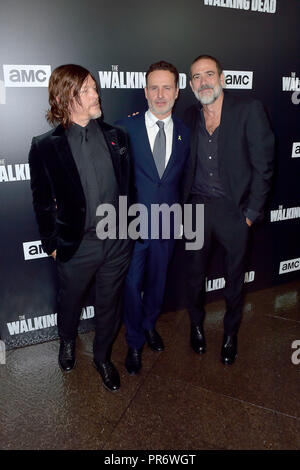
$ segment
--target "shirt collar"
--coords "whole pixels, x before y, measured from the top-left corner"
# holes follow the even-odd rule
[[[81,136],[82,131],[86,129],[88,129],[88,131],[90,134],[95,131],[95,127],[96,128],[94,120],[91,119],[87,125],[88,126],[83,127],[76,123],[71,123],[70,127],[67,130],[67,135],[70,137],[74,137]]]
[[[169,126],[172,121],[172,114],[171,114],[167,117],[164,119],[159,119],[148,109],[145,114],[145,117],[149,126],[152,127],[153,127],[157,124],[156,123],[158,120],[164,122],[165,126],[164,126],[165,128]]]

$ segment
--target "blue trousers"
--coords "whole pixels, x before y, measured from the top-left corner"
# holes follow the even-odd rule
[[[144,331],[155,328],[156,320],[161,310],[163,301],[168,265],[172,255],[175,243],[175,240],[144,240],[144,243],[136,242],[134,248],[130,266],[125,282],[124,299],[124,321],[126,328],[126,339],[129,347],[138,349],[142,347],[145,341]]]

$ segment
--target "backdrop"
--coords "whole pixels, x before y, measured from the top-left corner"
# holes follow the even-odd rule
[[[188,69],[193,59],[204,52],[219,58],[225,68],[227,88],[236,95],[257,97],[264,103],[276,137],[276,169],[272,192],[266,210],[265,222],[253,228],[245,279],[247,290],[255,290],[298,278],[300,273],[299,222],[300,213],[299,197],[300,133],[299,125],[300,93],[300,41],[299,32],[300,0],[190,0],[186,2],[171,0],[134,0],[107,2],[96,0],[75,1],[11,0],[0,4],[0,14],[0,194],[1,252],[0,275],[1,279],[0,334],[2,340],[11,348],[55,338],[57,334],[56,323],[56,280],[55,263],[43,253],[32,208],[29,171],[27,160],[32,137],[50,130],[44,116],[47,109],[47,86],[50,73],[56,66],[66,63],[78,63],[89,69],[99,81],[105,120],[110,123],[132,112],[147,109],[143,89],[145,72],[150,64],[159,60],[166,60],[175,64],[180,72],[180,95],[174,112],[179,115],[196,100],[189,86]],[[178,288],[184,286],[184,273],[181,260],[182,248],[179,242],[170,272],[164,310],[184,307],[184,292]],[[211,262],[207,283],[208,301],[221,296],[224,283],[220,252],[216,250]],[[93,287],[85,301],[80,327],[83,332],[93,327]]]

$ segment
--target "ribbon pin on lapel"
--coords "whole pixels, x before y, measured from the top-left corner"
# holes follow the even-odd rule
[[[178,135],[178,140],[182,141],[181,135]]]

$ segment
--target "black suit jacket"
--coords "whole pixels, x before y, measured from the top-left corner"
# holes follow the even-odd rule
[[[72,257],[81,242],[84,232],[86,209],[86,202],[79,174],[63,126],[59,126],[46,134],[33,138],[29,158],[31,178],[31,186],[33,197],[33,204],[37,220],[43,247],[46,253],[50,254],[57,249],[57,257],[62,261],[66,261]],[[115,173],[119,188],[119,195],[128,195],[130,181],[130,164],[126,134],[121,130],[111,126],[98,119],[96,120],[102,130],[110,152]]]
[[[243,213],[247,208],[259,213],[261,218],[263,213],[263,209],[270,187],[273,170],[274,138],[265,112],[261,102],[252,99],[238,98],[224,91],[224,95],[218,141],[219,175],[227,196],[231,198]],[[197,120],[199,103],[186,110],[185,121],[191,130],[191,153],[184,184],[184,201],[186,202],[190,194],[196,169],[197,155]]]

